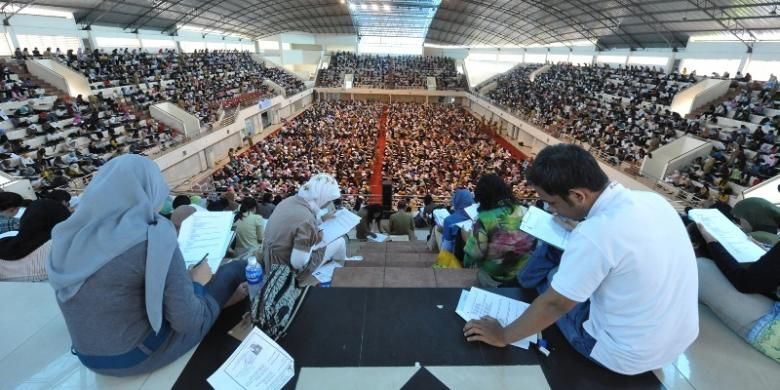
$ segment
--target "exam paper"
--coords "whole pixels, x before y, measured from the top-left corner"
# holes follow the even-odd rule
[[[531,206],[523,217],[520,228],[523,231],[547,243],[560,249],[565,249],[569,238],[570,232],[556,222],[553,215],[533,206]]]
[[[462,291],[456,311],[457,314],[467,321],[479,319],[485,316],[489,316],[495,318],[502,326],[506,326],[518,318],[530,305],[524,302],[509,298],[474,287],[469,291]],[[535,334],[510,344],[517,347],[528,349],[531,342],[537,342],[537,335]]]
[[[444,221],[450,214],[447,210],[443,208],[439,208],[432,211],[435,223],[439,226],[443,226]]]
[[[471,232],[473,230],[474,222],[473,220],[467,220],[462,222],[454,224],[463,230],[467,232]]]
[[[275,342],[261,331],[255,327],[222,366],[207,379],[208,383],[217,390],[277,390],[284,387],[294,375],[294,359]]]
[[[746,234],[717,209],[693,209],[688,212],[690,219],[703,225],[706,230],[740,263],[747,263],[754,262],[767,252],[748,238]]]
[[[233,212],[210,212],[196,212],[183,221],[178,238],[178,241],[186,266],[197,264],[208,253],[207,261],[213,272],[217,272],[234,234],[231,230],[234,216]]]
[[[321,242],[315,246],[315,249],[321,248],[326,246],[335,240],[345,235],[360,222],[360,217],[345,209],[341,209],[336,212],[333,218],[327,220],[320,224],[319,228],[322,234]]]
[[[465,208],[464,210],[471,219],[472,220],[476,220],[478,216],[478,213],[479,203],[475,203],[470,206]]]

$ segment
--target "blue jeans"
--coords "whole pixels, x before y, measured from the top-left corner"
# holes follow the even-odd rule
[[[559,249],[550,246],[543,242],[539,241],[527,264],[518,275],[518,281],[523,288],[535,289],[541,296],[549,287],[553,276],[557,271],[563,252]],[[577,305],[557,320],[556,324],[563,335],[573,348],[579,353],[598,364],[590,355],[595,345],[596,341],[582,326],[589,319],[590,300],[577,304]]]
[[[235,260],[220,267],[210,280],[204,287],[207,293],[213,297],[221,307],[225,305],[232,296],[238,286],[246,280],[245,271],[247,264],[247,260]]]

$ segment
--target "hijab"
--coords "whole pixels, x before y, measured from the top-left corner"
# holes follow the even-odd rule
[[[470,191],[463,188],[461,188],[454,191],[452,199],[453,211],[451,215],[447,216],[443,222],[443,234],[448,238],[454,240],[454,235],[457,234],[458,229],[457,227],[453,228],[455,224],[469,220],[470,216],[466,213],[464,209],[474,204],[474,199]]]
[[[70,214],[68,210],[61,202],[48,199],[43,199],[32,202],[23,215],[20,221],[20,226],[18,235],[11,237],[0,239],[0,259],[7,260],[19,260],[30,254],[51,239],[51,235],[53,227],[68,218]]]
[[[51,251],[46,263],[49,280],[60,302],[65,302],[75,296],[86,280],[113,259],[140,243],[146,242],[145,279],[144,283],[146,312],[151,326],[156,333],[162,325],[164,287],[170,263],[177,246],[177,235],[172,223],[157,213],[170,191],[158,167],[152,160],[136,155],[124,155],[111,160],[100,169],[81,197],[80,205],[73,215],[53,229]]]
[[[341,196],[337,181],[330,175],[322,173],[312,176],[308,182],[301,186],[298,192],[298,196],[308,203],[310,209],[316,214],[328,202],[337,199]]]
[[[763,198],[753,197],[737,202],[731,212],[733,217],[745,219],[751,226],[753,231],[763,231],[776,234],[778,229],[778,225],[780,222],[780,208]]]

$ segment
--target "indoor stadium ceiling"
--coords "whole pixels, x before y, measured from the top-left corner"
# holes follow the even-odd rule
[[[244,0],[27,0],[14,3],[66,8],[74,12],[78,23],[86,27],[94,24],[119,26],[129,31],[140,29],[158,29],[170,34],[180,25],[194,25],[237,33],[254,39],[288,31],[343,34],[379,33],[394,36],[407,36],[399,32],[407,22],[418,32],[424,32],[427,43],[447,45],[538,45],[564,41],[591,40],[602,48],[621,47],[639,48],[652,47],[683,47],[690,35],[699,33],[721,35],[726,39],[750,42],[763,32],[780,29],[780,18],[777,13],[780,1],[756,0],[455,0],[288,0],[284,1]],[[421,23],[429,23],[421,30]],[[433,19],[428,16],[433,9]]]

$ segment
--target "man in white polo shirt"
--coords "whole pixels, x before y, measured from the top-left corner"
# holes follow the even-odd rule
[[[579,222],[573,229],[565,250],[560,258],[536,252],[526,267],[526,273],[544,274],[537,287],[541,293],[521,317],[503,329],[492,317],[468,322],[463,330],[468,341],[482,341],[495,346],[504,346],[538,332],[555,322],[575,349],[590,359],[617,373],[632,375],[659,368],[671,362],[693,342],[698,335],[697,272],[695,256],[684,226],[676,212],[666,200],[654,193],[628,190],[618,183],[611,183],[594,158],[579,146],[561,144],[548,147],[541,151],[528,172],[527,179],[553,213],[562,218]]]

